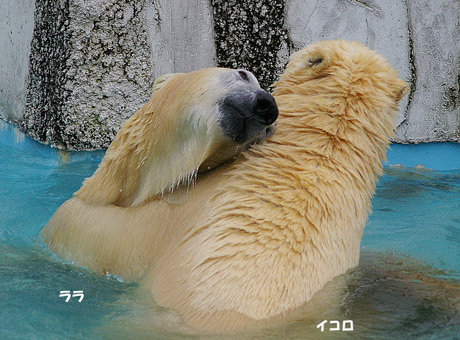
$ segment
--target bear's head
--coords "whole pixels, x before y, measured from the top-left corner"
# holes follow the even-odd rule
[[[313,143],[320,150],[333,144],[327,142],[330,135],[341,141],[353,141],[358,148],[376,157],[368,164],[374,164],[376,173],[381,173],[381,159],[385,159],[386,150],[390,139],[394,138],[395,120],[399,109],[398,103],[409,90],[407,83],[398,77],[398,73],[385,58],[357,41],[329,40],[314,43],[294,53],[279,81],[274,84],[273,94],[279,106],[282,118],[277,122],[278,130],[276,143],[289,132],[289,137],[298,139],[300,143],[305,143],[304,134],[296,133],[300,126],[316,129],[327,132],[326,141],[311,137],[307,140],[310,150]],[[291,128],[292,120],[296,121],[297,130]]]
[[[398,77],[397,72],[387,63],[386,59],[358,42],[341,40],[330,40],[328,41],[321,41],[310,45],[296,52],[291,56],[285,71],[280,77],[280,81],[274,84],[275,88],[274,94],[281,95],[289,93],[307,95],[311,93],[311,88],[318,93],[325,91],[325,86],[328,86],[326,94],[343,92],[352,97],[356,95],[361,99],[363,94],[369,97],[379,97],[375,91],[382,91],[382,97],[387,97],[396,103],[409,91],[406,83]],[[359,88],[362,93],[346,92],[350,87]]]
[[[89,203],[96,204],[114,204],[122,206],[138,205],[159,194],[170,191],[193,180],[198,172],[209,170],[235,158],[239,152],[247,148],[250,144],[259,142],[272,134],[274,130],[273,124],[278,115],[278,109],[272,96],[261,88],[253,74],[244,70],[234,70],[218,68],[210,68],[188,73],[169,74],[159,77],[154,84],[151,100],[125,122],[107,151],[105,156],[94,175],[86,180],[81,189],[74,195]]]

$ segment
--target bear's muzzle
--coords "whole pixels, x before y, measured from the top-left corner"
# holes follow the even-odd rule
[[[253,91],[247,90],[238,90],[229,93],[220,103],[220,112],[219,123],[226,135],[233,140],[239,143],[250,143],[254,141],[270,126],[275,122],[278,116],[278,109],[275,100],[272,95],[263,90],[257,90]]]

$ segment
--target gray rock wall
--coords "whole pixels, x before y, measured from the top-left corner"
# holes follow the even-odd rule
[[[226,1],[212,0],[212,4],[214,23],[214,34],[216,42],[217,63],[220,67],[237,68],[246,68],[256,74],[262,87],[267,88],[274,82],[282,71],[290,53],[293,49],[289,37],[287,28],[284,24],[284,16],[286,12],[286,5],[284,0],[270,0],[248,1],[230,0]]]
[[[30,48],[34,25],[34,0],[0,0],[0,67],[0,116],[10,121],[16,121],[21,118],[25,110],[25,95]]]
[[[90,149],[108,146],[122,123],[150,98],[150,89],[154,79],[152,72],[152,56],[147,31],[145,26],[143,3],[118,0],[90,1],[78,0],[66,0],[58,2],[51,0],[36,0],[34,33],[31,45],[31,52],[29,66],[29,81],[26,94],[26,109],[20,126],[33,137],[39,140],[49,142],[54,146],[71,149]]]
[[[144,24],[148,33],[153,62],[153,74],[157,77],[166,73],[187,72],[216,65],[216,56],[212,24],[211,5],[209,0],[180,1],[162,0],[154,0],[146,3],[143,14]]]
[[[398,140],[407,141],[422,142],[435,140],[440,141],[454,140],[459,142],[460,106],[460,97],[459,93],[460,75],[460,2],[443,0],[420,0],[407,2],[408,28],[411,40],[413,74],[411,78],[412,96],[408,107],[404,113],[404,118],[398,126]]]
[[[318,40],[341,38],[360,41],[385,56],[411,86],[411,91],[401,104],[397,133],[397,142],[458,141],[460,120],[460,2],[456,0],[261,0],[254,1],[220,0],[58,0],[15,1],[5,0],[0,3],[0,12],[9,14],[0,18],[0,43],[11,48],[0,50],[0,115],[7,120],[17,122],[32,137],[57,147],[72,149],[90,149],[107,147],[123,122],[148,100],[154,78],[166,73],[190,71],[211,66],[245,68],[255,73],[265,89],[277,78],[292,52]]]

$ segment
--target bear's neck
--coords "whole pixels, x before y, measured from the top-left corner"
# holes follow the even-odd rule
[[[324,91],[310,93],[306,91],[298,93],[289,93],[277,95],[275,90],[274,95],[279,106],[280,116],[275,134],[261,150],[263,154],[257,157],[268,157],[281,163],[285,161],[286,166],[280,166],[279,171],[291,173],[296,168],[299,177],[307,181],[310,186],[315,186],[317,181],[326,185],[334,187],[336,194],[343,193],[344,195],[352,189],[360,191],[363,195],[363,199],[370,199],[374,192],[376,181],[383,171],[382,163],[386,158],[386,152],[390,138],[394,137],[394,120],[396,113],[393,106],[384,101],[385,105],[379,111],[379,105],[366,100],[364,96],[358,99],[354,98],[350,99],[345,93],[336,93]]]
[[[268,141],[261,151],[273,161],[279,164],[278,169],[281,173],[291,173],[295,168],[299,178],[307,181],[310,186],[316,186],[318,181],[332,185],[342,183],[344,187],[334,187],[336,194],[340,193],[341,189],[345,192],[353,187],[358,188],[369,196],[373,194],[376,181],[383,171],[382,162],[385,158],[389,135],[385,136],[383,141],[376,139],[373,134],[366,131],[350,122],[327,118],[328,122],[318,122],[322,119],[313,115],[307,124],[299,124],[295,117],[281,117],[281,121],[272,139]]]
[[[280,112],[275,134],[261,145],[254,146],[229,173],[229,179],[219,192],[217,207],[214,213],[216,225],[228,220],[228,226],[238,226],[238,234],[242,231],[257,239],[261,229],[269,232],[262,233],[264,239],[257,241],[274,249],[287,248],[299,253],[316,254],[331,248],[336,255],[340,271],[356,265],[359,257],[359,245],[370,208],[370,201],[373,194],[378,176],[382,174],[382,164],[393,128],[394,120],[391,110],[384,112],[369,112],[365,121],[360,120],[358,111],[354,117],[351,107],[345,109],[347,115],[337,116],[332,114],[338,110],[329,106],[344,105],[333,98],[314,96],[303,96],[275,96]],[[384,122],[372,121],[374,116]],[[239,208],[237,217],[233,212]],[[381,116],[390,114],[388,119]]]

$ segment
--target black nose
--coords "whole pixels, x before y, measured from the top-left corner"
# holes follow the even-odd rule
[[[262,125],[270,125],[275,122],[278,116],[278,109],[275,100],[272,95],[264,91],[257,91],[254,101],[254,106],[252,111]]]
[[[278,116],[278,109],[275,100],[272,95],[260,89],[252,90],[243,89],[230,92],[219,104],[219,116],[218,121],[224,133],[234,141],[241,143],[252,142],[260,139],[261,134],[265,131],[267,127],[274,123]]]

